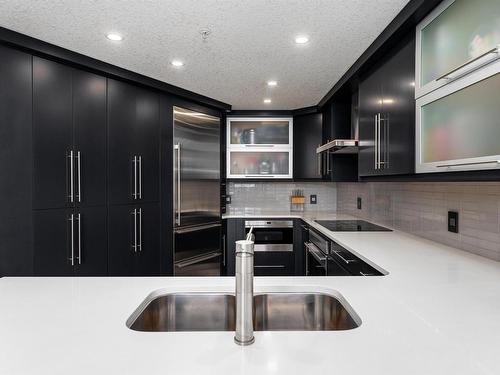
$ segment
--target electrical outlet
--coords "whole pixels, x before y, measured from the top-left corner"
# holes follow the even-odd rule
[[[225,203],[227,204],[231,204],[231,196],[229,195],[225,197]]]
[[[458,225],[459,213],[455,211],[448,211],[448,231],[455,233],[458,233],[459,229]]]
[[[315,195],[310,195],[310,204],[317,204],[317,195],[313,194]]]
[[[357,209],[360,210],[362,209],[362,199],[361,197],[357,197]]]

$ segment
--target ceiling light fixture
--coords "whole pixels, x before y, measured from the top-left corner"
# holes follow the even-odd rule
[[[267,98],[262,101],[266,104],[270,104],[271,103],[271,99]]]
[[[309,40],[310,39],[306,36],[297,36],[295,39],[295,43],[298,44],[306,44]]]
[[[107,39],[108,39],[112,41],[122,41],[123,39],[124,38],[120,35],[116,33],[109,33],[106,35]]]
[[[174,60],[171,62],[171,66],[172,65],[175,67],[180,67],[184,66],[184,63],[182,61],[178,60]]]
[[[273,80],[271,80],[267,82],[267,85],[271,87],[273,87],[277,86],[277,81]]]

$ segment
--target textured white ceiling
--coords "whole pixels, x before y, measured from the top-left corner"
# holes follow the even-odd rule
[[[233,109],[291,109],[315,105],[406,4],[408,0],[177,0],[123,1],[119,0],[0,0],[0,25],[89,56],[193,91],[233,105]],[[124,40],[118,43],[107,40],[104,35],[113,30],[123,35]],[[311,41],[306,45],[294,45],[294,37],[299,34],[309,35]],[[202,41],[199,30],[207,26],[213,31],[207,42]],[[180,69],[170,66],[171,59],[181,59],[186,65]],[[265,87],[268,79],[277,79],[279,84],[274,88]],[[263,104],[264,96],[272,99],[272,105]]]

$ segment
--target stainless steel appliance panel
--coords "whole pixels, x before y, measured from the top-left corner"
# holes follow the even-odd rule
[[[247,220],[245,223],[245,231],[247,234],[252,227],[255,245],[254,250],[256,252],[266,251],[277,252],[293,252],[293,220]]]
[[[174,187],[174,227],[197,225],[220,221],[220,118],[174,106]]]

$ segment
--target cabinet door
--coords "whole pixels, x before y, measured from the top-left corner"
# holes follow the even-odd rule
[[[136,104],[136,122],[134,126],[134,137],[136,153],[140,158],[139,167],[140,171],[140,202],[154,202],[159,200],[159,144],[160,138],[159,115],[159,94],[145,89],[137,89]]]
[[[322,113],[315,114],[294,117],[294,137],[294,155],[295,153],[293,175],[294,179],[321,180],[322,176],[319,170],[318,156],[315,149],[322,143]]]
[[[375,116],[381,112],[381,87],[383,79],[380,75],[379,71],[376,71],[360,83],[359,88],[359,143],[358,166],[358,172],[360,176],[369,176],[378,174],[378,171],[375,167],[375,147],[376,141],[375,133],[376,123]]]
[[[136,87],[119,81],[108,79],[108,155],[109,169],[108,192],[108,200],[110,204],[124,204],[133,202],[132,192],[133,184],[133,168],[132,161],[133,157],[138,151],[134,149],[136,100]]]
[[[136,208],[139,210],[138,223],[138,239],[139,249],[135,255],[134,274],[136,276],[158,276],[160,272],[160,223],[159,206],[156,202],[149,204],[142,204]]]
[[[2,209],[0,213],[0,276],[32,276],[33,269],[31,203],[32,195],[32,59],[30,55],[0,45],[0,81],[2,85],[0,92],[0,158],[2,162],[0,166],[0,200]]]
[[[75,151],[80,160],[75,159],[75,193],[76,201],[87,206],[105,205],[106,201],[106,78],[97,75],[74,69],[73,74],[73,114],[75,134]]]
[[[135,207],[130,205],[109,206],[108,221],[108,270],[110,276],[132,276],[134,273],[134,259],[136,254],[136,250],[134,246],[135,234],[134,230],[135,226],[134,215],[133,215]]]
[[[254,272],[255,276],[293,276],[295,272],[294,267],[294,252],[255,252],[254,257]]]
[[[77,234],[75,249],[75,253],[77,260],[75,263],[75,275],[82,276],[107,276],[107,257],[106,218],[107,214],[106,207],[102,206],[100,207],[85,207],[75,211],[75,230]]]
[[[403,174],[409,174],[414,172],[415,160],[414,156],[415,134],[415,116],[414,85],[414,66],[415,62],[414,53],[415,48],[413,37],[393,54],[384,65],[382,72],[384,79],[382,87],[382,106],[380,127],[381,137],[381,163],[380,174],[384,175]]]
[[[73,274],[73,268],[72,263],[75,263],[76,250],[75,246],[77,234],[76,232],[75,217],[72,209],[51,209],[45,210],[33,211],[34,237],[34,263],[35,275],[40,276],[69,276]]]
[[[34,169],[33,206],[38,209],[53,208],[61,208],[70,205],[69,194],[71,189],[70,182],[70,165],[68,156],[73,144],[72,115],[72,69],[66,66],[33,56],[33,125]]]

